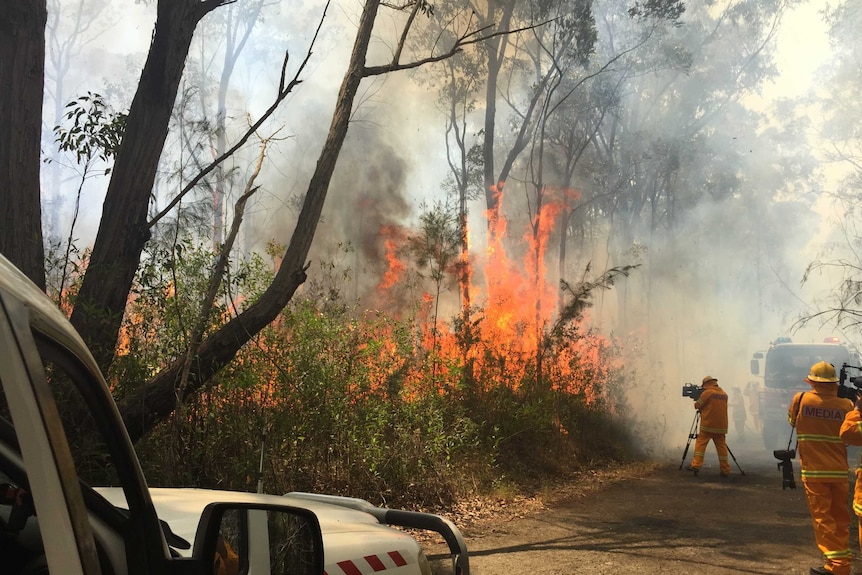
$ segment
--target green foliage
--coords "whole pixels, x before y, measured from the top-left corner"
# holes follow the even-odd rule
[[[680,0],[647,0],[644,2],[636,2],[628,11],[630,17],[640,20],[650,18],[665,19],[678,24],[678,21],[685,12],[685,4]]]
[[[431,278],[438,284],[444,279],[458,257],[461,237],[458,225],[458,212],[451,206],[440,202],[436,202],[430,209],[423,205],[423,211],[420,216],[421,234],[410,239],[411,252],[417,257],[417,265],[421,268],[427,268]]]
[[[121,143],[125,129],[126,113],[113,113],[100,94],[89,92],[85,96],[81,96],[66,105],[67,111],[62,118],[71,124],[67,127],[60,125],[53,127],[60,150],[74,153],[78,164],[89,164],[95,157],[107,163],[115,156]],[[105,174],[110,174],[110,168],[106,168]]]
[[[560,281],[562,292],[570,298],[561,310],[554,331],[572,321],[580,319],[584,310],[592,306],[592,301],[595,296],[596,290],[601,289],[607,290],[612,288],[618,276],[627,277],[633,270],[638,268],[641,264],[629,264],[611,268],[603,272],[601,276],[594,280],[583,279],[574,286],[564,280]],[[585,270],[585,276],[590,270],[592,265],[588,264]]]
[[[432,17],[434,14],[434,5],[426,0],[419,0],[418,8],[425,16]]]
[[[115,382],[116,392],[122,395],[128,386],[141,384],[182,354],[189,344],[190,331],[200,309],[200,302],[206,292],[215,255],[208,246],[187,238],[172,245],[151,244],[140,266],[121,330],[120,343],[116,359],[112,366],[109,380]],[[216,299],[209,316],[207,333],[224,324],[235,312],[235,306],[254,300],[263,290],[272,274],[258,255],[237,264],[227,278],[220,297]]]
[[[153,484],[256,490],[260,479],[265,492],[314,491],[361,497],[383,505],[439,508],[478,490],[489,490],[501,481],[534,483],[545,477],[627,455],[626,438],[612,415],[616,348],[572,322],[555,345],[547,350],[539,387],[535,358],[518,355],[486,338],[476,326],[484,312],[477,307],[470,322],[471,334],[460,339],[442,329],[439,344],[428,349],[427,327],[411,319],[396,319],[382,312],[360,312],[335,291],[320,286],[293,300],[278,320],[266,328],[201,392],[136,446],[147,475]],[[134,381],[143,381],[185,347],[189,319],[204,288],[211,255],[206,248],[185,240],[171,252],[153,251],[144,263],[124,329],[126,338],[113,375],[116,395],[122,396]],[[258,258],[246,263],[236,263],[230,281],[232,298],[220,302],[209,321],[214,329],[231,314],[233,306],[252,300],[273,273]],[[468,370],[463,357],[478,358]]]
[[[73,242],[68,249],[62,247],[60,241],[49,244],[46,248],[45,257],[46,285],[46,292],[59,307],[68,313],[74,306],[76,297],[89,257],[89,251],[81,252]]]

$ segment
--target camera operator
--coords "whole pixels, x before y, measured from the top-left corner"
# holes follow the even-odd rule
[[[701,418],[692,461],[687,469],[696,473],[701,469],[709,441],[713,440],[718,456],[721,477],[727,477],[730,473],[730,467],[728,451],[726,443],[726,436],[728,429],[728,397],[724,390],[718,386],[718,380],[711,376],[705,376],[702,383],[702,391],[694,404],[694,408],[700,412]]]
[[[849,545],[849,531],[850,515],[847,503],[849,494],[847,450],[840,433],[845,416],[854,407],[850,400],[838,397],[838,379],[834,365],[821,361],[811,366],[809,375],[803,380],[812,387],[812,391],[800,392],[795,395],[788,409],[789,424],[796,429],[802,481],[813,525],[816,544],[824,556],[825,566],[810,568],[809,575],[850,575],[852,554]]]
[[[857,396],[854,408],[847,413],[840,430],[840,436],[844,443],[850,445],[858,446],[862,445],[862,412],[862,393],[857,393]],[[859,535],[859,541],[860,549],[862,549],[862,461],[855,471],[856,480],[855,485],[853,503],[853,510],[857,518],[857,522],[860,528]]]

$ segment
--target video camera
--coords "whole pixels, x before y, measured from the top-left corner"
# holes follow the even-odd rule
[[[862,371],[862,367],[858,366],[854,366],[844,363],[840,370],[838,393],[838,397],[849,399],[854,402],[855,402],[860,389],[862,389],[862,376],[849,377],[847,373],[847,369],[853,369]],[[848,386],[844,383],[848,381],[854,386],[852,387]]]
[[[693,401],[697,401],[703,392],[703,388],[690,383],[684,383],[682,390],[682,397],[691,397]]]
[[[796,449],[789,449],[787,450],[774,450],[773,453],[774,457],[780,461],[777,465],[779,470],[782,471],[782,489],[796,489],[792,461],[796,456]]]

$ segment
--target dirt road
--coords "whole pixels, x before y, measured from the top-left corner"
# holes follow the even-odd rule
[[[720,478],[714,452],[707,456],[706,464],[698,476],[679,469],[680,460],[660,463],[653,468],[638,467],[592,476],[560,490],[552,499],[544,499],[523,517],[500,515],[463,526],[470,554],[471,572],[476,575],[521,574],[674,574],[725,575],[742,573],[807,575],[809,567],[822,564],[814,539],[798,468],[798,461],[794,461],[797,489],[782,490],[782,477],[771,454],[755,449],[734,451],[737,461],[729,478]],[[862,561],[859,557],[855,520],[851,526],[851,547],[855,553],[854,570],[862,574]]]

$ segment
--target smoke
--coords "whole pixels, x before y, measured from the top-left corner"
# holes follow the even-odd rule
[[[325,222],[316,241],[321,246],[340,241],[350,241],[356,251],[353,269],[354,295],[361,297],[369,293],[387,271],[388,263],[385,242],[391,240],[402,246],[406,238],[403,228],[411,213],[412,204],[408,196],[407,181],[410,161],[401,155],[400,148],[393,146],[376,132],[359,128],[359,133],[345,147],[345,155],[331,187],[327,202],[329,207],[324,218]]]

